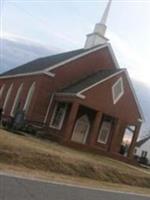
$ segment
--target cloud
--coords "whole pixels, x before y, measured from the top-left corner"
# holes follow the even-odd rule
[[[149,77],[150,69],[150,62],[146,54],[145,56],[143,55],[141,56],[140,52],[139,52],[134,48],[125,40],[114,33],[109,31],[108,34],[109,39],[110,37],[111,43],[117,55],[117,57],[121,66],[127,68],[132,78],[143,82],[150,86],[150,81]]]
[[[141,135],[146,135],[148,131],[149,129],[150,131],[150,111],[149,113],[150,109],[150,103],[149,105],[150,99],[150,86],[148,86],[141,82],[134,80],[132,81],[138,98],[140,104],[144,114],[145,119],[145,123],[144,121],[141,131]]]
[[[20,43],[28,45],[33,45],[39,47],[40,47],[51,50],[51,48],[47,46],[46,46],[38,41],[36,40],[34,40],[30,38],[14,34],[9,32],[4,32],[3,30],[3,33],[0,37],[0,39],[5,39],[13,42]],[[60,50],[59,49],[55,47],[56,50]]]
[[[6,35],[2,38],[0,38],[1,47],[0,58],[0,73],[25,63],[40,57],[48,56],[52,54],[54,54],[60,52],[58,49],[51,47],[48,48],[43,45],[32,40],[27,40],[29,39],[25,38],[10,34],[4,34]]]

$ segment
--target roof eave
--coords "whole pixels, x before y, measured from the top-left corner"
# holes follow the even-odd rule
[[[56,75],[53,73],[49,71],[53,70],[56,69],[56,68],[61,66],[72,61],[89,54],[101,49],[106,48],[104,47],[108,47],[110,53],[114,62],[116,68],[119,68],[119,65],[115,56],[112,48],[110,43],[106,43],[106,44],[90,49],[87,51],[83,53],[81,53],[78,55],[64,61],[58,63],[43,70],[37,71],[35,72],[23,73],[11,75],[5,75],[0,76],[0,79],[10,78],[15,77],[26,76],[30,76],[42,74],[45,74],[49,76],[53,77]]]
[[[105,78],[93,84],[86,88],[85,88],[77,93],[80,95],[83,95],[83,93],[96,86],[97,85],[98,85],[108,80],[121,73],[126,70],[124,69],[120,70],[120,71],[108,76]]]
[[[114,54],[113,50],[110,43],[106,43],[106,44],[90,49],[85,52],[71,58],[61,62],[55,65],[49,67],[44,70],[45,71],[50,71],[55,69],[58,68],[58,67],[70,62],[75,60],[79,58],[94,52],[98,50],[102,49],[106,47],[108,47],[110,53],[114,62],[116,68],[120,68],[116,58]]]
[[[85,99],[85,96],[77,93],[67,93],[63,92],[65,93],[61,92],[58,92],[54,94],[57,96],[66,96],[77,97],[81,99]]]
[[[32,76],[44,74],[50,77],[55,77],[55,74],[50,72],[40,71],[36,71],[38,72],[25,73],[10,75],[6,75],[2,76],[4,75],[0,76],[0,79],[14,78],[19,77],[28,76]]]
[[[145,118],[141,107],[139,101],[135,92],[135,89],[134,89],[129,75],[127,70],[125,70],[125,71],[129,85],[133,94],[135,100],[139,113],[141,117],[140,119],[139,117],[138,121],[141,123],[145,122]]]

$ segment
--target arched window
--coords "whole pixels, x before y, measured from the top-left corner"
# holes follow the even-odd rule
[[[23,82],[18,89],[16,95],[13,105],[11,111],[10,115],[13,116],[14,116],[17,109],[18,109],[20,97],[21,92],[23,88]]]
[[[57,104],[56,102],[54,109],[52,117],[50,123],[50,127],[60,130],[62,129],[60,128],[62,128],[65,117],[67,110],[67,104],[63,102],[58,102]]]
[[[7,92],[3,106],[3,110],[5,111],[6,107],[10,97],[13,87],[13,83],[12,83],[9,88]]]
[[[29,109],[32,98],[35,90],[35,86],[36,84],[37,83],[33,82],[28,92],[26,100],[24,106],[23,110],[27,113]]]
[[[107,115],[103,115],[102,120],[99,131],[99,134],[97,140],[98,143],[106,144],[107,143],[109,138],[112,131],[113,126],[114,122],[115,119],[110,116]]]
[[[5,84],[3,84],[0,89],[0,101],[1,99],[5,88]]]
[[[76,122],[73,132],[71,140],[75,142],[76,142],[84,144],[86,143],[86,141],[90,128],[90,123],[89,119],[87,115],[84,115],[80,117]]]

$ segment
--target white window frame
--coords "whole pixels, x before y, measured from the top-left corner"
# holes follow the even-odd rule
[[[144,150],[142,150],[141,155],[142,158],[147,158],[148,152]]]
[[[124,145],[128,144],[130,146],[132,142],[136,128],[136,126],[134,125],[127,125],[124,130],[124,133],[122,139],[122,145]]]
[[[33,82],[28,91],[28,92],[25,102],[23,109],[25,112],[27,114],[32,100],[36,85],[36,82]]]
[[[16,95],[15,99],[14,100],[13,106],[12,107],[10,115],[13,116],[14,116],[14,112],[16,108],[16,106],[19,101],[20,95],[22,91],[23,87],[23,83],[22,82],[18,89]]]
[[[6,85],[4,84],[3,84],[0,89],[0,100],[2,98],[4,90]]]
[[[116,104],[123,95],[124,93],[124,91],[123,80],[121,76],[115,83],[112,87],[112,93],[113,99],[113,103]],[[121,93],[116,97],[118,98],[115,98],[116,94],[115,96],[115,89],[119,83],[120,85],[121,83]]]
[[[103,122],[102,120],[102,123],[100,127],[98,136],[97,141],[98,143],[107,144],[109,136],[111,132],[112,123],[108,121],[108,122],[104,120]],[[102,139],[101,141],[100,137],[103,126],[103,124],[104,122],[109,123],[110,123],[110,128],[109,132],[108,132],[104,142]]]
[[[66,102],[65,105],[65,106],[63,114],[61,120],[59,124],[59,126],[54,126],[53,123],[54,118],[56,114],[56,111],[59,105],[59,103],[65,103],[63,102],[57,102],[55,105],[52,116],[50,121],[50,125],[48,125],[52,128],[59,130],[61,130],[63,124],[66,114],[68,105],[67,104]]]
[[[5,113],[5,109],[7,105],[9,99],[11,95],[11,94],[14,84],[12,83],[9,88],[6,95],[3,106],[4,111]]]

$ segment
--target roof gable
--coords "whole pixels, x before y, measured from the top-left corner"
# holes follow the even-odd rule
[[[84,49],[77,49],[79,50],[71,51],[54,55],[49,56],[47,57],[43,57],[32,61],[17,67],[6,72],[2,74],[2,76],[9,75],[13,75],[25,73],[35,72],[47,69],[58,63],[68,59],[80,54],[84,52]]]
[[[120,73],[124,72],[125,76],[127,80],[128,85],[130,89],[131,93],[133,96],[133,98],[135,102],[135,104],[137,108],[140,115],[139,122],[143,122],[144,120],[144,115],[143,113],[139,102],[134,89],[130,78],[128,73],[127,70],[123,69],[111,75],[96,83],[87,88],[86,88],[78,93],[78,95],[82,95],[83,93],[99,84],[105,81],[107,81],[107,80],[112,78]]]
[[[111,76],[117,74],[115,73],[120,72],[124,69],[107,69],[105,70],[100,70],[100,71],[93,74],[84,78],[77,82],[73,84],[68,87],[63,89],[61,92],[66,93],[79,93],[81,94],[82,92],[87,90],[93,87],[98,84],[102,81],[103,81],[107,78]]]
[[[143,113],[139,103],[132,85],[132,83],[128,75],[128,74],[125,69],[112,69],[108,70],[101,70],[97,73],[85,78],[74,84],[66,88],[61,91],[62,93],[70,95],[70,94],[74,95],[73,94],[84,99],[85,97],[86,99],[87,91],[90,90],[95,87],[108,80],[109,80],[123,72],[124,72],[124,76],[126,77],[126,81],[128,85],[128,86],[131,96],[130,96],[133,100],[135,103],[137,111],[138,109],[139,117],[139,122],[142,122],[144,119]],[[133,105],[135,104],[133,103],[132,103]]]
[[[80,49],[63,53],[58,54],[50,56],[37,59],[23,65],[17,67],[11,70],[7,71],[0,75],[0,78],[9,78],[13,77],[34,75],[41,74],[46,74],[51,76],[54,77],[54,76],[55,75],[48,71],[50,71],[58,67],[62,66],[62,65],[77,59],[86,55],[104,48],[107,47],[114,63],[115,68],[119,68],[119,66],[113,51],[111,45],[108,43],[105,44],[96,46],[90,49]]]

